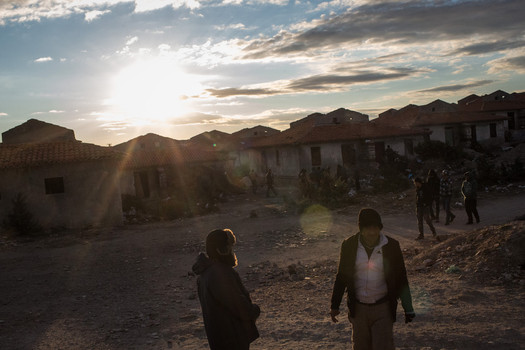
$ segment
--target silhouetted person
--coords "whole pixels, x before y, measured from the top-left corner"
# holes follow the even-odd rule
[[[416,188],[416,213],[418,225],[419,234],[416,239],[419,240],[424,238],[424,230],[423,221],[425,221],[429,227],[431,231],[433,236],[437,238],[436,231],[432,223],[432,220],[430,216],[431,207],[432,199],[432,195],[428,186],[421,178],[418,177],[414,179],[414,183]]]
[[[372,208],[362,208],[359,214],[358,220],[359,232],[342,242],[338,270],[332,293],[330,314],[333,322],[338,322],[339,309],[345,290],[347,294],[348,316],[352,326],[352,341],[354,350],[394,350],[393,331],[393,324],[396,320],[396,312],[399,298],[405,313],[405,323],[411,322],[415,316],[405,265],[399,242],[381,233],[383,227],[380,215]]]
[[[260,336],[254,322],[260,314],[260,308],[251,301],[248,291],[244,287],[238,274],[233,268],[237,265],[237,259],[232,247],[236,242],[236,237],[230,229],[218,229],[209,233],[206,239],[206,254],[202,253],[198,256],[197,262],[193,266],[193,271],[199,276],[197,280],[198,294],[202,310],[205,328],[210,349],[215,350],[244,350],[249,349],[249,344]]]
[[[430,195],[432,199],[430,203],[430,212],[431,218],[436,220],[436,222],[439,222],[440,200],[440,180],[435,170],[431,168],[428,173],[426,182],[427,182],[429,189]]]
[[[445,225],[447,225],[454,220],[455,216],[451,211],[452,187],[452,182],[450,178],[449,174],[447,170],[443,170],[442,175],[440,181],[440,197],[442,201],[443,207],[446,213],[446,218]]]
[[[273,192],[274,195],[277,196],[277,194],[274,188],[274,179],[273,174],[271,169],[268,169],[265,179],[266,181],[267,190],[266,191],[266,196],[269,197],[270,191]]]
[[[257,188],[257,176],[254,170],[252,168],[249,173],[249,178],[251,182],[252,190],[253,194],[256,194]]]
[[[461,190],[464,200],[465,209],[468,219],[467,224],[473,224],[473,214],[478,224],[480,221],[479,215],[477,209],[477,182],[471,173],[467,172],[464,176],[464,180],[462,184]]]

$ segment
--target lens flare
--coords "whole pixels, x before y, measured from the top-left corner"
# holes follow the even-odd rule
[[[331,228],[333,222],[333,218],[330,210],[323,206],[318,204],[314,204],[306,209],[301,216],[300,223],[304,233],[310,236],[319,236],[327,233]]]

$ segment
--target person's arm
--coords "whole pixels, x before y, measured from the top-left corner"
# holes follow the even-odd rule
[[[415,316],[414,308],[412,304],[412,298],[407,276],[406,268],[404,260],[400,246],[397,244],[395,251],[397,256],[396,259],[399,269],[398,273],[399,293],[399,298],[401,302],[404,312],[405,318],[405,323],[411,322]]]
[[[333,291],[331,299],[331,311],[330,311],[332,322],[338,322],[336,316],[340,314],[339,308],[347,285],[343,269],[344,269],[346,257],[344,253],[344,242],[341,248],[340,257],[339,261],[338,270],[334,284]]]
[[[260,314],[260,308],[255,304],[253,304],[249,296],[242,286],[240,279],[232,269],[226,268],[218,268],[210,282],[209,286],[211,294],[230,311],[233,315],[242,320],[256,320]]]

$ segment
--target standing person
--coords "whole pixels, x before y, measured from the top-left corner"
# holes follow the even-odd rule
[[[418,177],[414,178],[414,182],[416,189],[416,211],[418,226],[419,234],[416,240],[424,239],[424,230],[423,221],[425,221],[429,227],[432,233],[433,237],[437,238],[436,231],[432,223],[432,220],[430,216],[431,207],[432,199],[432,195],[429,188],[427,183],[424,183],[422,179]]]
[[[301,198],[309,198],[311,197],[310,192],[310,183],[306,169],[302,168],[298,176],[299,182],[299,187],[301,194]]]
[[[448,225],[454,221],[455,215],[451,212],[450,205],[451,207],[452,189],[452,182],[450,178],[447,170],[443,170],[442,175],[440,181],[440,196],[442,200],[443,208],[446,213],[446,218],[445,225]]]
[[[266,181],[267,190],[266,193],[266,197],[270,197],[269,196],[271,190],[276,197],[277,195],[277,194],[274,188],[274,179],[273,174],[271,169],[272,168],[268,169],[265,179]]]
[[[431,218],[437,222],[439,222],[440,200],[440,180],[435,170],[434,169],[430,169],[427,175],[426,181],[428,185],[431,197],[430,208],[430,212]],[[433,210],[435,205],[435,211]]]
[[[339,308],[346,289],[347,293],[347,304],[349,311],[348,316],[353,330],[352,334],[353,350],[394,350],[393,331],[393,324],[396,320],[396,312],[399,298],[405,313],[405,323],[411,322],[415,316],[404,261],[400,247],[399,242],[381,232],[383,226],[379,213],[372,208],[363,208],[359,213],[358,222],[359,232],[345,240],[342,244],[337,274],[332,293],[330,314],[333,322],[338,322]]]
[[[256,194],[257,188],[257,176],[254,170],[252,168],[249,173],[249,178],[251,182],[252,188],[253,195],[254,194]]]
[[[467,214],[468,220],[467,224],[473,224],[473,214],[478,224],[480,221],[479,215],[477,209],[477,182],[471,173],[467,172],[464,176],[464,180],[461,188],[461,192],[464,198],[465,209]]]
[[[193,271],[199,276],[197,280],[198,294],[202,310],[205,328],[210,349],[215,350],[248,350],[251,342],[260,337],[254,321],[260,316],[260,308],[251,301],[248,291],[244,287],[238,274],[233,268],[237,265],[237,259],[232,247],[236,242],[236,237],[230,229],[218,229],[209,233],[206,239],[206,254],[202,253],[198,256],[197,262],[193,266]]]

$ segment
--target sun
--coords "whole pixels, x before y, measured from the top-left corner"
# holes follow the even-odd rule
[[[152,59],[145,61],[139,61],[121,70],[114,78],[112,96],[108,102],[116,111],[127,116],[141,119],[145,118],[151,121],[163,120],[180,117],[189,111],[188,97],[198,93],[201,87],[195,76],[183,72],[176,64],[169,60],[157,59]]]

